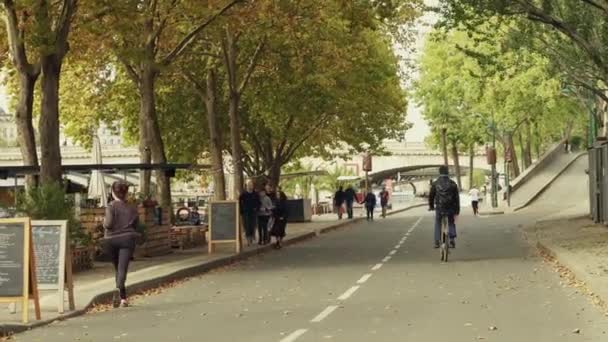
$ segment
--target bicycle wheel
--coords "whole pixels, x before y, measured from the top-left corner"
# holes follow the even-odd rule
[[[443,261],[446,262],[448,262],[449,250],[449,238],[447,233],[443,233],[444,237],[445,253]]]
[[[446,215],[442,219],[442,228],[441,232],[442,236],[442,261],[446,262],[448,261],[449,251],[449,239],[448,224],[448,220]]]

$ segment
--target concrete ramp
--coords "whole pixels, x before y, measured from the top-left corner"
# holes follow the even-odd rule
[[[587,158],[581,158],[587,152],[577,153],[565,153],[561,152],[555,154],[545,162],[537,167],[532,177],[530,177],[524,182],[519,184],[517,188],[511,195],[511,207],[515,211],[525,208],[531,204],[563,173],[576,161],[587,160]],[[584,170],[578,183],[571,184],[571,187],[580,187],[581,182],[585,180],[585,175]],[[583,190],[588,191],[588,187],[583,182]],[[565,190],[566,194],[569,191]]]
[[[540,220],[555,220],[573,218],[588,215],[590,210],[589,203],[589,196],[588,177],[585,171],[588,167],[588,156],[584,155],[576,160],[560,175],[553,181],[547,189],[534,200],[527,210],[534,210],[548,214]]]

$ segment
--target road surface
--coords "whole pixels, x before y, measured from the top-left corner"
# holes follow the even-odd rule
[[[362,341],[502,341],[506,342],[607,341],[608,321],[599,309],[572,288],[561,286],[559,276],[538,258],[520,234],[520,225],[530,221],[530,214],[474,218],[468,214],[460,217],[458,245],[448,264],[440,264],[438,251],[432,248],[432,218],[430,213],[421,208],[371,223],[363,222],[349,227],[188,281],[159,294],[135,299],[133,307],[87,315],[15,336],[17,341],[63,342],[68,341],[258,341],[263,342]]]

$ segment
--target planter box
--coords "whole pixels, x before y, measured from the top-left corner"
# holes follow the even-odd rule
[[[91,246],[85,247],[72,247],[71,251],[72,257],[72,270],[74,273],[83,271],[88,270],[93,268],[93,261],[95,253],[95,247]]]
[[[312,216],[311,199],[294,199],[292,200],[287,200],[288,222],[308,222],[312,220]]]

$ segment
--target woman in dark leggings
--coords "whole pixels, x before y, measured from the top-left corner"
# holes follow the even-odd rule
[[[138,214],[137,209],[134,205],[127,203],[128,184],[124,182],[118,181],[113,183],[112,188],[112,195],[113,201],[107,205],[103,226],[105,231],[104,241],[107,253],[110,255],[115,269],[116,287],[113,297],[113,305],[115,308],[120,306],[124,307],[128,307],[125,284],[128,270],[129,263],[132,257],[135,247],[138,235],[136,228],[138,221]]]

